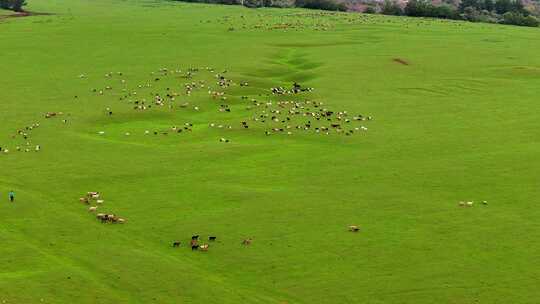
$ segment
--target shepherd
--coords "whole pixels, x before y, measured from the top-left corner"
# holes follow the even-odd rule
[[[8,195],[9,197],[10,202],[12,202],[13,204],[15,197],[15,192],[12,190],[11,190]]]

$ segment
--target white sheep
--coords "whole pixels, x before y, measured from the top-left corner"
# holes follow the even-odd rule
[[[91,206],[93,207],[89,207],[88,211],[91,212],[95,212],[96,211],[98,207],[96,206]]]

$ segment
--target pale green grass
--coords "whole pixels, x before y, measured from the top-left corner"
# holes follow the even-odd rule
[[[536,303],[540,297],[537,262],[540,255],[538,217],[540,132],[538,127],[540,68],[538,29],[413,19],[342,14],[312,17],[313,11],[258,9],[151,1],[75,0],[32,0],[28,10],[55,14],[0,21],[0,146],[13,150],[0,156],[0,191],[4,200],[0,205],[0,300],[9,303],[497,303]],[[307,134],[292,136],[264,136],[263,127],[229,132],[206,128],[208,122],[222,120],[237,124],[246,114],[240,94],[256,95],[273,86],[290,84],[294,80],[317,89],[309,98],[325,102],[329,108],[374,116],[367,133],[350,137]],[[248,89],[233,88],[231,117],[225,120],[211,100],[200,95],[192,97],[202,108],[201,112],[163,109],[139,112],[118,100],[118,90],[98,96],[89,90],[107,85],[104,73],[122,71],[130,85],[148,80],[157,69],[194,66],[227,69],[233,80],[253,83]],[[77,200],[86,191],[101,191],[106,199],[101,211],[114,212],[128,219],[126,225],[101,225]],[[219,241],[206,253],[171,248],[172,240],[187,242],[193,233],[218,235]],[[31,142],[43,146],[39,153],[14,152],[14,146],[25,142],[10,138],[15,131],[36,121],[42,125],[31,134]],[[193,133],[145,138],[142,131],[186,122],[195,123]],[[69,113],[68,123],[42,117],[48,110]],[[294,29],[265,30],[265,26],[295,22],[305,25]],[[348,224],[359,224],[363,229],[358,235],[346,232]],[[458,208],[459,200],[476,200],[474,208]],[[7,191],[17,191],[17,203],[7,204]],[[242,247],[239,241],[250,236],[255,240],[250,247]],[[104,114],[106,106],[114,110],[112,118]],[[218,142],[219,137],[231,138],[229,145]],[[394,63],[395,57],[408,61],[409,65]],[[178,88],[184,82],[167,79]],[[488,207],[477,203],[487,199]]]
[[[2,9],[0,9],[0,16],[4,16],[13,14],[13,11]]]

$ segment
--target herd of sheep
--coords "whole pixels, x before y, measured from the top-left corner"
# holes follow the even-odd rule
[[[470,207],[474,206],[474,202],[472,201],[460,201],[458,204],[459,206],[464,207]],[[488,202],[484,200],[483,202],[482,200],[482,205],[488,205]]]
[[[300,132],[325,135],[340,134],[348,136],[367,131],[366,124],[373,119],[370,115],[352,114],[345,110],[336,111],[326,106],[323,102],[311,99],[307,94],[315,89],[294,82],[291,87],[281,86],[268,89],[252,89],[247,81],[233,81],[228,75],[227,69],[217,74],[213,68],[205,68],[174,69],[162,68],[152,73],[148,81],[130,86],[125,74],[121,72],[105,74],[105,78],[110,84],[101,89],[94,88],[90,91],[108,99],[112,97],[117,98],[119,102],[115,107],[122,107],[126,104],[136,111],[150,111],[164,108],[173,111],[183,111],[190,110],[195,112],[211,111],[214,107],[224,122],[210,121],[206,124],[209,128],[223,131],[232,130],[245,130],[245,132],[261,130],[266,135],[280,134],[293,135]],[[193,132],[193,123],[188,123],[181,127],[171,122],[171,128],[138,131],[145,135],[183,134]],[[249,89],[249,93],[241,96],[236,95],[239,89]],[[113,116],[112,105],[108,105],[105,112],[108,116]],[[231,118],[238,118],[237,112],[244,117],[236,123],[231,123]],[[225,143],[231,142],[230,137],[219,137],[219,141]],[[138,133],[126,130],[122,133],[126,136]],[[103,137],[107,133],[102,130],[97,133]],[[204,78],[215,78],[214,83]],[[227,91],[231,88],[235,89],[234,94]],[[200,97],[207,100],[202,103]]]
[[[194,251],[197,250],[205,252],[208,251],[209,247],[210,247],[209,243],[198,244],[200,239],[199,235],[193,235],[189,243],[189,246],[193,252]],[[242,241],[241,244],[245,246],[251,245],[252,241],[252,238],[247,238]],[[181,241],[174,241],[171,245],[175,248],[181,247],[182,243]],[[209,236],[208,239],[209,242],[215,242],[217,238],[216,236]]]
[[[458,22],[450,22],[446,19],[435,19],[409,20],[389,18],[383,18],[374,14],[345,14],[338,12],[315,12],[303,13],[299,12],[277,15],[274,12],[257,14],[255,17],[240,15],[225,16],[212,20],[201,20],[201,23],[217,23],[229,32],[244,31],[302,31],[333,32],[332,30],[341,26],[348,26],[353,25],[357,26],[379,24],[389,25],[392,24],[406,28],[427,26],[436,23],[445,23],[445,26],[450,27],[463,28],[462,24]]]
[[[151,73],[151,80],[130,88],[123,72],[105,74],[106,81],[116,82],[119,87],[112,83],[101,89],[94,88],[91,91],[105,97],[117,97],[121,104],[132,105],[135,110],[148,110],[164,107],[177,111],[183,110],[204,111],[217,106],[217,111],[226,122],[212,121],[207,122],[208,128],[224,131],[229,130],[261,130],[266,135],[280,134],[293,135],[300,132],[315,134],[343,134],[348,136],[369,130],[365,125],[372,117],[359,114],[351,115],[346,111],[336,111],[325,106],[323,102],[311,100],[304,93],[312,92],[314,88],[304,87],[296,82],[290,87],[276,87],[260,91],[257,96],[239,96],[236,100],[234,95],[228,96],[227,88],[249,88],[250,84],[246,81],[236,82],[229,78],[226,70],[218,73],[212,68],[191,68],[184,70],[163,68]],[[41,151],[41,145],[32,145],[29,138],[31,130],[40,126],[38,122],[17,131],[12,137],[24,139],[24,146],[16,145],[16,151]],[[181,126],[171,123],[171,128],[140,131],[145,135],[163,135],[189,133],[194,131],[194,123],[187,122]],[[207,93],[211,101],[197,104],[188,99],[199,93]],[[70,115],[60,111],[45,113],[44,118],[48,119]],[[240,111],[245,116],[236,123],[231,123],[231,114]],[[196,80],[195,77],[215,77],[214,85],[203,79]],[[232,141],[228,136],[220,136],[217,141],[227,143]],[[6,154],[10,152],[10,148],[0,144],[0,152]],[[170,85],[161,85],[167,78],[178,83]],[[107,106],[105,113],[109,116],[113,116],[112,106]],[[136,134],[130,130],[124,130],[123,135],[128,136]],[[88,75],[80,74],[80,79],[88,79]],[[106,132],[102,130],[97,133],[105,137]],[[67,119],[62,119],[63,124],[67,124]],[[243,110],[238,109],[238,105],[243,106]],[[182,84],[178,80],[187,81]]]
[[[41,149],[41,146],[32,144],[31,139],[31,134],[33,130],[40,127],[40,123],[33,123],[25,127],[19,129],[10,137],[16,141],[18,140],[23,142],[25,144],[15,144],[15,150],[21,152],[29,152],[32,150],[38,153]],[[10,153],[10,148],[4,145],[0,145],[0,152],[6,154]]]
[[[92,213],[97,213],[98,207],[104,203],[104,201],[101,197],[100,192],[87,192],[87,194],[79,199],[83,204],[89,205],[88,211]],[[98,213],[95,217],[103,223],[117,223],[122,224],[126,222],[125,219],[113,214]]]

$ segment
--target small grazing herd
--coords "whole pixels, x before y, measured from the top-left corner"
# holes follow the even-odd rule
[[[472,201],[460,201],[458,204],[458,206],[463,207],[472,207],[474,206],[474,202]],[[484,206],[488,205],[488,202],[484,200],[483,202],[482,200],[482,205],[484,205]]]
[[[359,232],[360,230],[359,226],[355,225],[350,225],[348,228],[350,232]]]
[[[208,251],[209,247],[210,247],[209,243],[207,243],[199,244],[200,235],[193,235],[190,240],[189,245],[190,246],[192,251],[197,251],[197,250],[205,252]],[[252,241],[252,238],[247,238],[242,241],[241,244],[245,246],[251,245]],[[175,241],[172,243],[172,247],[181,247],[182,243],[181,241]],[[218,239],[217,238],[216,236],[209,236],[208,239],[209,242],[214,242]]]
[[[118,223],[122,224],[125,223],[125,219],[119,217],[113,214],[108,214],[98,213],[95,217],[103,223]]]
[[[16,133],[11,136],[12,139],[21,141],[25,144],[21,145],[17,145],[15,148],[16,151],[23,152],[21,151],[28,152],[32,150],[38,153],[41,149],[41,146],[32,144],[31,137],[32,131],[37,128],[40,127],[40,123],[33,123],[17,130]],[[7,154],[11,151],[8,147],[2,145],[0,148],[0,152]]]
[[[87,194],[78,200],[84,204],[89,205],[88,212],[94,213],[98,211],[99,206],[103,204],[104,202],[99,192],[87,192]],[[98,213],[96,216],[97,219],[101,221],[101,223],[112,223],[116,224],[117,223],[122,224],[126,222],[125,219],[113,214]]]
[[[190,246],[192,251],[202,251],[207,252],[210,246],[209,244],[211,242],[215,242],[217,238],[216,236],[209,236],[208,239],[209,243],[208,243],[199,244],[200,235],[193,235],[190,240],[189,243],[189,248]],[[248,246],[252,244],[253,240],[252,238],[247,238],[242,240],[241,245],[246,246]],[[355,225],[351,225],[347,227],[350,232],[359,232],[360,230],[359,226]],[[181,241],[173,241],[172,246],[172,247],[177,248],[181,247],[182,243]]]
[[[60,116],[64,114],[63,112],[48,112],[45,114],[45,118],[54,118],[52,117]]]

